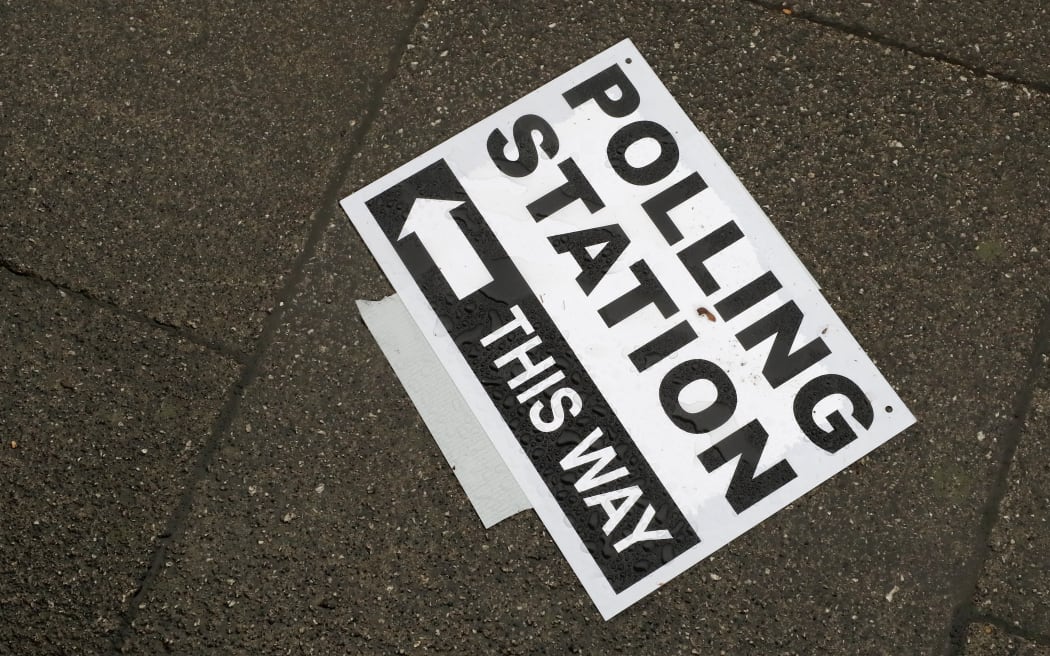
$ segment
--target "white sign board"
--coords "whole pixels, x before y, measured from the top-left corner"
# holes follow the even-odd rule
[[[703,134],[696,129],[630,42],[625,40],[343,200],[341,203],[601,612],[608,619],[911,425],[915,420],[833,312],[800,262]]]

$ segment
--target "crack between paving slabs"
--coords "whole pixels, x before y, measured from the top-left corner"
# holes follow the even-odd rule
[[[978,613],[971,616],[971,623],[988,624],[1012,636],[1017,637],[1029,642],[1043,646],[1050,647],[1050,634],[1045,634],[1028,630],[996,615]]]
[[[985,617],[977,613],[973,604],[982,571],[990,553],[989,539],[997,523],[1002,502],[1007,491],[1009,472],[1012,466],[1032,404],[1036,385],[1042,372],[1044,355],[1050,354],[1050,302],[1045,302],[1040,313],[1041,320],[1037,328],[1027,368],[1028,373],[1015,397],[1012,411],[1013,419],[1005,435],[998,457],[999,469],[989,488],[989,496],[981,515],[980,524],[975,536],[973,550],[967,566],[963,568],[956,589],[959,593],[956,598],[961,600],[953,610],[943,653],[947,656],[961,656],[965,649],[966,632],[970,625]],[[1011,632],[1016,633],[1024,630],[1004,623],[1002,628],[1011,627]]]
[[[364,117],[350,136],[350,145],[338,161],[324,191],[302,250],[296,258],[277,299],[274,310],[266,319],[255,349],[245,364],[237,381],[232,385],[225,404],[214,422],[209,437],[188,477],[182,494],[161,535],[148,567],[113,636],[111,654],[121,654],[129,637],[140,606],[146,598],[164,565],[170,544],[182,537],[199,486],[223,438],[228,432],[238,412],[246,390],[256,379],[264,356],[273,342],[285,314],[305,277],[305,267],[315,253],[322,236],[336,209],[340,187],[348,174],[354,157],[360,150],[379,112],[383,97],[395,78],[413,33],[426,9],[426,0],[417,0],[390,53],[387,65],[365,110]]]
[[[217,340],[211,340],[183,327],[144,315],[124,308],[114,302],[99,298],[87,291],[73,288],[16,265],[5,258],[0,257],[0,268],[12,275],[35,285],[57,291],[79,303],[107,311],[128,320],[145,325],[151,328],[163,331],[172,336],[202,347],[220,356],[231,359],[243,365],[247,362],[249,356],[243,351]]]
[[[1022,78],[1005,71],[985,68],[947,54],[883,34],[879,34],[861,24],[836,20],[794,8],[791,4],[766,0],[744,0],[742,1],[767,10],[783,13],[785,18],[801,20],[851,35],[870,42],[900,50],[917,56],[964,69],[975,77],[989,77],[1001,82],[1019,86],[1042,93],[1050,93],[1050,83]]]

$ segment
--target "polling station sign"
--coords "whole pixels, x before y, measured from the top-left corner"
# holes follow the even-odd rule
[[[610,618],[914,423],[911,414],[836,316],[799,260],[703,134],[695,127],[630,42],[623,41],[343,200],[342,205],[604,617]]]

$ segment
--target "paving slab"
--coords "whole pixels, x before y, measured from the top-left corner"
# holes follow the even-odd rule
[[[307,227],[349,138],[363,115],[410,13],[409,2],[356,0],[262,5],[166,2],[141,5],[102,3],[17,3],[0,8],[0,114],[4,125],[0,139],[4,154],[0,190],[5,202],[0,217],[0,259],[11,268],[35,274],[170,324],[197,329],[206,337],[247,351],[306,237]]]
[[[1033,642],[1005,632],[993,625],[981,623],[976,623],[971,625],[968,631],[965,650],[965,656],[1050,656],[1050,646]]]
[[[963,3],[898,0],[887,2],[855,2],[848,0],[803,0],[779,3],[761,0],[764,5],[788,7],[798,17],[815,19],[901,44],[914,49],[960,62],[978,71],[1029,82],[1046,90],[1050,85],[1050,9],[1040,0],[979,0]]]
[[[953,607],[964,599],[978,525],[1016,393],[1023,381],[1048,271],[1046,136],[1050,120],[1050,98],[992,80],[960,80],[959,69],[733,1],[696,7],[632,2],[601,7],[520,2],[493,13],[484,2],[433,6],[425,13],[344,190],[364,184],[610,44],[630,35],[688,112],[724,154],[816,276],[829,300],[920,419],[918,425],[612,621],[604,624],[535,516],[525,513],[484,531],[392,372],[355,314],[353,298],[381,298],[391,290],[358,237],[342,222],[330,226],[255,386],[247,392],[241,417],[198,492],[187,528],[135,617],[125,652],[352,653],[939,653],[946,640]]]
[[[1042,373],[1033,394],[1032,406],[1009,473],[1006,492],[999,509],[999,515],[990,539],[990,551],[978,588],[975,606],[978,612],[1002,618],[1031,632],[1050,636],[1050,344],[1043,344],[1044,352],[1040,354]]]
[[[238,370],[238,364],[148,324],[114,314],[110,310],[63,293],[49,285],[0,272],[0,466],[0,654],[92,654],[108,652],[111,636],[139,583],[191,469]]]

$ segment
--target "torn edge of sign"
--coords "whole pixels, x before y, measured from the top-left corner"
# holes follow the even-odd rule
[[[396,294],[379,301],[357,300],[357,306],[366,325],[376,340],[430,431],[485,527],[489,528],[504,519],[532,506],[449,375],[400,298]]]

